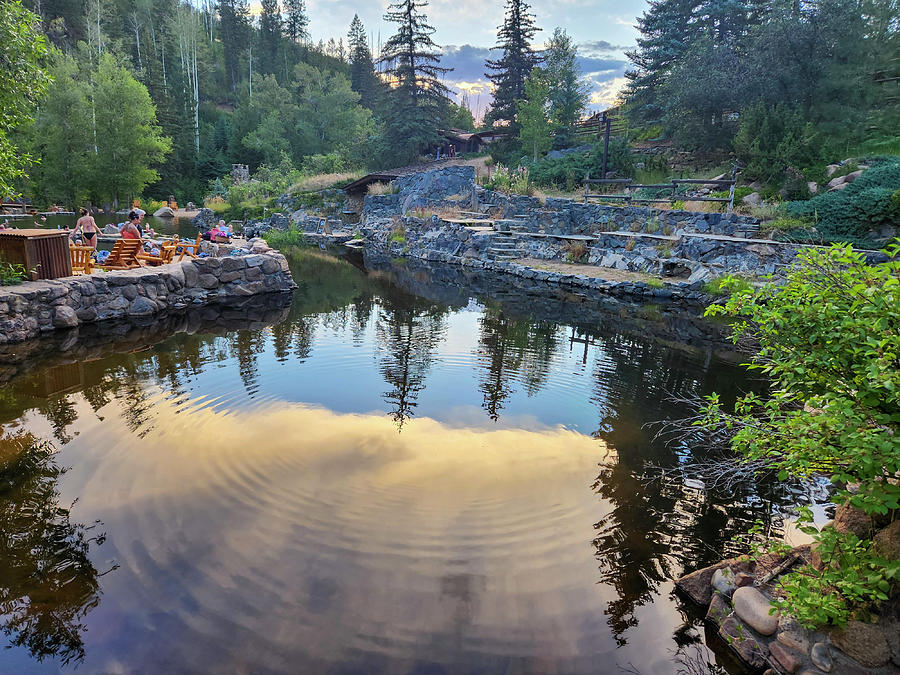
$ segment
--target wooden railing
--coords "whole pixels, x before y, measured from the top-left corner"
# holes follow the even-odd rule
[[[671,179],[671,182],[663,184],[635,184],[632,179],[592,179],[587,173],[584,180],[584,190],[585,204],[592,199],[601,200],[623,201],[629,206],[633,203],[667,203],[671,204],[678,200],[727,203],[727,213],[733,210],[737,170],[735,166],[732,171],[732,177],[728,179]],[[680,195],[676,192],[681,185],[707,185],[729,190],[729,197],[699,197]],[[623,193],[611,194],[590,191],[593,185],[624,185]],[[672,190],[668,197],[643,197],[635,196],[635,192],[641,189]]]

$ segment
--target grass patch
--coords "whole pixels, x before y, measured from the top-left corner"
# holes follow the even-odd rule
[[[306,244],[305,233],[297,229],[296,225],[292,224],[287,230],[271,229],[262,235],[263,238],[270,247],[283,252],[292,248],[302,247]]]
[[[406,242],[406,230],[403,224],[397,223],[392,228],[390,238],[390,242],[405,244]]]
[[[730,275],[725,276],[716,277],[706,282],[702,288],[703,292],[709,295],[716,296],[727,296],[747,291],[751,289],[751,285],[747,279]]]
[[[363,175],[361,171],[356,171],[352,172],[327,173],[304,176],[291,186],[290,193],[303,192],[312,192],[332,188],[340,188],[359,178]]]
[[[395,194],[397,191],[396,187],[390,182],[374,182],[369,185],[367,189],[367,194],[372,195],[386,195]]]
[[[656,278],[651,278],[646,280],[645,284],[651,288],[658,289],[663,288],[665,284],[662,279]]]

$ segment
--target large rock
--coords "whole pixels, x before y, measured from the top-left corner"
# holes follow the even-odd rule
[[[890,658],[890,653],[887,641],[880,627],[855,620],[851,620],[844,627],[831,631],[831,637],[833,644],[850,657],[866,667],[877,668],[887,663]]]
[[[768,648],[759,642],[746,631],[734,617],[729,617],[722,624],[719,630],[719,636],[737,653],[739,657],[755,671],[762,670],[768,663],[767,658],[769,654]]]
[[[150,316],[156,313],[157,309],[156,304],[151,300],[143,296],[137,296],[131,303],[128,308],[128,315],[138,317]]]
[[[876,551],[879,555],[890,560],[900,560],[900,519],[895,521],[877,533],[873,538]]]
[[[192,224],[193,224],[199,228],[204,229],[210,228],[216,224],[219,219],[215,212],[208,208],[205,207],[200,210],[198,214],[191,219]]]
[[[750,206],[756,206],[760,204],[762,200],[761,195],[757,192],[753,192],[743,197],[742,202]]]
[[[765,636],[774,634],[778,628],[779,614],[770,612],[772,606],[770,600],[757,589],[750,586],[739,588],[734,592],[732,600],[736,614],[746,623],[758,633]]]
[[[810,651],[810,658],[813,664],[822,671],[828,673],[833,669],[833,660],[828,645],[822,642],[815,643]]]
[[[787,673],[794,673],[799,669],[802,664],[802,656],[796,652],[776,641],[769,644],[769,649],[772,656],[783,668]]]
[[[153,213],[153,217],[166,218],[174,218],[175,214],[174,210],[167,206],[163,206]]]
[[[721,562],[715,565],[704,568],[683,576],[675,581],[675,586],[702,607],[710,604],[713,594],[713,589],[711,583],[715,571],[728,566],[733,570],[745,571],[749,570],[749,563],[737,558],[733,558]]]
[[[873,525],[872,519],[861,509],[848,505],[839,505],[836,508],[833,524],[834,529],[841,533],[851,533],[862,539],[868,538],[872,535]]]
[[[58,328],[73,327],[77,326],[79,322],[78,316],[73,308],[64,305],[55,307],[53,318],[53,325]]]

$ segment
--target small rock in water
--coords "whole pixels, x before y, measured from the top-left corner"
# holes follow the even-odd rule
[[[751,586],[755,580],[753,575],[741,572],[735,575],[735,582],[738,587]]]
[[[716,590],[730,597],[737,587],[734,574],[730,567],[726,567],[715,571],[712,577],[711,584]]]
[[[806,653],[809,649],[809,641],[807,632],[794,618],[787,616],[782,616],[779,622],[779,631],[776,639],[783,644],[791,648]]]
[[[761,635],[773,635],[777,629],[779,617],[777,613],[769,614],[772,606],[768,598],[755,588],[751,587],[742,587],[733,592],[733,600],[735,611],[740,618]]]
[[[799,669],[802,663],[801,658],[797,653],[781,644],[777,641],[769,644],[770,653],[788,673],[794,673]]]
[[[831,671],[833,667],[833,661],[828,647],[824,642],[819,642],[814,644],[810,652],[810,657],[814,665],[823,671],[827,673]]]

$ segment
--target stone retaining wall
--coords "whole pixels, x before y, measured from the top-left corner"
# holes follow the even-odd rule
[[[27,282],[20,285],[0,288],[0,344],[22,341],[56,329],[70,328],[87,323],[133,317],[149,317],[171,310],[180,310],[190,306],[218,304],[262,294],[289,291],[296,287],[291,276],[287,261],[280,253],[270,251],[265,253],[191,259],[158,267],[144,267],[131,270],[103,272],[54,280]]]

